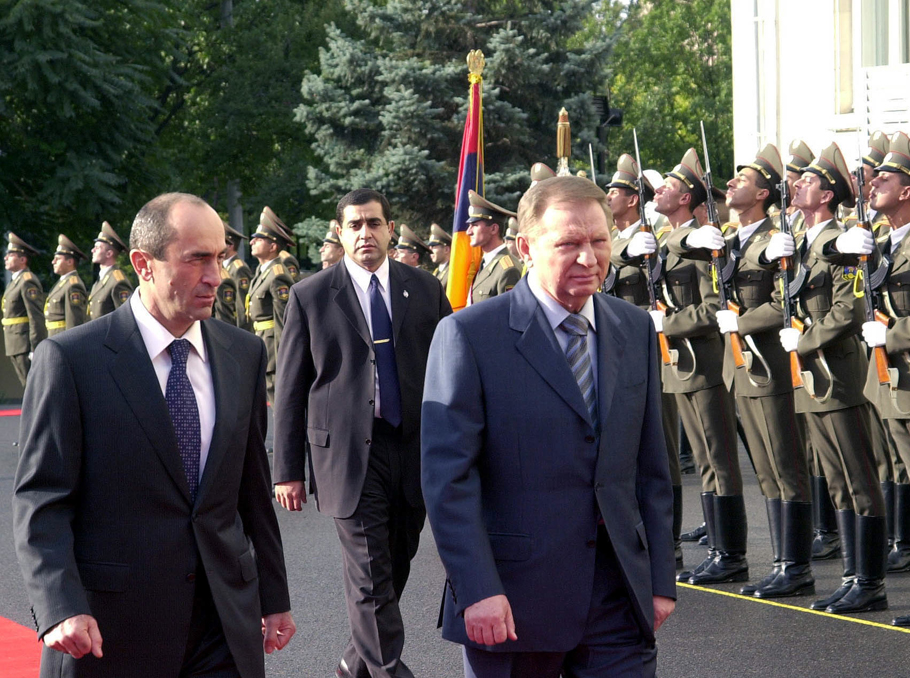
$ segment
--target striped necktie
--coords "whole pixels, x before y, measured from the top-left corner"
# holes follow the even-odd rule
[[[588,349],[588,320],[580,314],[570,314],[563,321],[560,326],[569,337],[569,341],[566,350],[566,357],[588,408],[594,428],[598,429],[597,400],[592,362]]]
[[[167,347],[173,361],[167,380],[165,397],[176,435],[180,455],[182,460],[190,491],[191,499],[195,501],[200,472],[201,436],[201,428],[198,408],[194,392],[186,371],[188,357],[191,343],[185,339],[176,339]]]

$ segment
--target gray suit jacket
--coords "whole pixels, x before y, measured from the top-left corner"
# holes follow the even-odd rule
[[[213,379],[217,414],[210,451],[194,504],[191,499],[167,406],[129,304],[113,313],[45,341],[38,348],[23,403],[20,461],[15,480],[13,506],[16,547],[40,637],[61,620],[80,614],[94,615],[104,639],[104,657],[78,659],[44,648],[41,676],[176,677],[185,651],[194,595],[193,576],[204,566],[230,649],[244,678],[264,676],[260,616],[290,609],[281,541],[271,500],[268,464],[263,442],[266,426],[264,371],[267,358],[261,340],[215,319],[202,322]]]

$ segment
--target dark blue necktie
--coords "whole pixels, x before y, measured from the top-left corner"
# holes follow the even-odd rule
[[[389,314],[380,290],[378,278],[374,273],[371,278],[369,289],[373,342],[379,380],[380,402],[380,414],[383,419],[394,427],[400,426],[401,420],[401,399],[393,337],[393,329]]]
[[[190,351],[190,341],[183,339],[177,339],[171,343],[168,349],[172,359],[172,366],[167,380],[165,396],[177,439],[180,454],[186,475],[192,500],[195,501],[200,473],[201,431],[199,415],[195,394],[186,372],[187,359]]]
[[[593,427],[598,428],[597,400],[592,362],[588,349],[587,335],[588,331],[588,320],[580,314],[569,314],[563,321],[560,326],[570,336],[566,350],[566,357],[580,389],[591,416]]]

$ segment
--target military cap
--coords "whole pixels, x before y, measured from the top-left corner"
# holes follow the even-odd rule
[[[510,217],[508,220],[508,224],[505,236],[504,237],[505,240],[510,241],[517,239],[518,229],[518,220],[514,217]]]
[[[657,170],[651,169],[645,169],[642,173],[644,177],[652,187],[657,187],[663,184],[663,178],[661,174]]]
[[[58,242],[55,254],[59,254],[69,256],[80,259],[87,259],[86,255],[66,236],[62,234],[58,234]]]
[[[8,232],[8,240],[7,253],[15,253],[25,255],[37,255],[38,251],[23,240],[13,232]]]
[[[396,247],[399,241],[399,236],[393,227],[391,234],[390,246],[392,247]]]
[[[636,161],[630,154],[622,154],[617,161],[617,170],[613,175],[610,182],[604,188],[624,188],[637,193],[638,187],[638,179],[639,169]],[[649,202],[653,199],[655,190],[651,183],[646,177],[642,176],[645,198],[645,202]]]
[[[882,162],[875,170],[877,171],[900,172],[910,175],[910,138],[905,132],[897,132],[890,138],[889,145],[889,149]]]
[[[786,166],[786,170],[797,174],[801,174],[807,166],[811,164],[815,157],[814,153],[803,140],[798,139],[791,142],[789,147],[790,159]]]
[[[436,223],[432,223],[430,229],[430,238],[427,243],[428,246],[439,245],[446,245],[450,246],[452,242],[452,237]]]
[[[405,223],[400,226],[401,233],[396,249],[405,249],[416,252],[429,252],[428,246]]]
[[[226,237],[248,240],[247,236],[232,228],[227,221],[223,221]]]
[[[102,242],[111,246],[120,251],[124,251],[128,249],[127,245],[123,241],[117,234],[107,220],[102,223],[101,231],[94,241],[95,242]]]
[[[855,203],[855,195],[851,176],[842,153],[836,143],[833,143],[822,151],[821,155],[802,171],[815,174],[828,182],[839,203],[851,208]]]
[[[862,162],[870,167],[874,168],[882,163],[886,154],[889,152],[890,144],[888,136],[884,133],[880,131],[876,131],[870,136],[868,149],[862,158]]]
[[[736,166],[737,172],[741,171],[745,168],[749,168],[759,173],[769,182],[774,186],[780,184],[782,180],[783,168],[783,163],[778,149],[772,144],[767,144],[757,155],[752,162]]]
[[[263,212],[260,219],[260,223],[256,231],[250,237],[251,240],[257,238],[264,238],[272,241],[282,247],[292,244],[289,239],[288,235],[267,215]]]
[[[270,207],[265,205],[260,216],[260,222],[265,217],[269,218],[273,223],[278,225],[282,230],[289,231],[288,227],[284,223]]]
[[[323,240],[323,243],[335,244],[340,246],[341,242],[336,230],[334,227],[330,227],[326,235]],[[337,223],[334,219],[331,223]]]
[[[509,217],[517,217],[516,213],[507,210],[494,204],[472,190],[469,190],[469,217],[466,223],[471,223],[482,220],[493,221],[503,226]]]
[[[707,188],[703,179],[704,173],[697,154],[694,148],[690,148],[685,154],[680,162],[669,172],[664,175],[668,177],[672,177],[682,182],[689,190],[693,197],[691,207],[693,208],[705,202],[707,198]]]
[[[538,162],[533,165],[530,170],[531,182],[530,186],[534,186],[539,182],[556,176],[556,173],[550,167],[543,163]]]

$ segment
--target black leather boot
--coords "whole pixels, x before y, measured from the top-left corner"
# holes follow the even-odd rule
[[[835,508],[831,500],[828,490],[827,482],[825,476],[813,476],[811,485],[813,509],[813,519],[815,536],[812,547],[812,560],[825,560],[837,557],[839,550],[839,539],[837,531],[838,525],[835,515]]]
[[[812,523],[812,507],[810,502],[801,502],[783,501],[781,509],[782,537],[781,566],[780,574],[772,581],[756,590],[755,596],[761,598],[776,598],[811,594],[815,594],[815,582],[811,567]]]
[[[739,592],[744,595],[755,595],[757,590],[768,585],[777,577],[781,570],[781,502],[780,498],[766,499],[766,507],[768,518],[771,544],[773,556],[772,570],[760,582],[744,585]]]
[[[843,577],[841,586],[828,597],[813,602],[809,607],[814,610],[826,610],[829,606],[838,601],[849,592],[854,582],[856,573],[855,548],[855,514],[853,509],[835,512],[840,535],[840,548],[843,565]]]
[[[884,610],[888,608],[888,604],[884,582],[886,567],[887,537],[886,517],[882,516],[866,516],[856,515],[856,576],[852,588],[839,600],[826,607],[826,612],[834,614],[845,614]]]
[[[677,569],[683,567],[683,555],[680,536],[682,523],[682,511],[683,505],[682,486],[673,485],[673,526],[674,550]]]
[[[748,580],[748,563],[746,559],[747,533],[747,524],[744,499],[743,495],[714,495],[715,544],[719,555],[700,572],[694,572],[688,583],[695,585],[704,585],[744,581]]]
[[[885,503],[886,512],[885,516],[887,529],[887,544],[889,548],[893,546],[895,539],[895,483],[892,481],[885,481],[880,483]]]
[[[895,506],[894,529],[894,547],[888,555],[887,572],[902,572],[910,570],[910,484],[896,484],[894,488]]]
[[[691,571],[683,571],[677,574],[676,580],[679,582],[688,582],[693,575],[702,571],[716,558],[718,554],[715,547],[715,533],[714,492],[704,492],[700,495],[705,522],[706,534],[708,538],[708,552],[706,558],[697,566]]]
[[[702,523],[701,525],[691,530],[680,535],[680,540],[684,542],[697,542],[706,536],[706,524]]]

